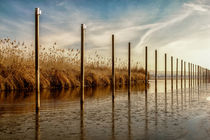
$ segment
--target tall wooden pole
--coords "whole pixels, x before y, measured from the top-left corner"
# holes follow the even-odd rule
[[[130,91],[131,83],[131,44],[129,41],[128,46],[128,88]],[[128,93],[130,93],[129,91]]]
[[[190,70],[190,74],[189,72],[190,76],[190,87],[192,87],[191,82],[192,81],[191,74],[192,74],[191,67],[191,63],[189,64]]]
[[[205,69],[203,67],[203,83],[205,83]]]
[[[171,107],[173,107],[173,56],[171,56]]]
[[[114,44],[114,35],[112,35],[112,101],[114,101],[115,93],[115,59],[114,61],[115,57]]]
[[[200,86],[202,82],[202,67],[200,65]]]
[[[35,86],[36,90],[36,112],[38,112],[40,108],[40,75],[39,60],[39,17],[41,14],[41,10],[38,8],[36,8],[35,11],[35,82],[36,82],[35,84],[36,88]]]
[[[197,73],[196,69],[197,70],[196,64],[195,66],[195,78],[194,76],[195,80],[194,78],[195,82],[195,86],[196,84],[197,76],[196,72]]]
[[[165,111],[167,111],[167,54],[165,52]]]
[[[193,64],[191,62],[191,88],[193,85]]]
[[[203,67],[201,68],[202,70],[202,78],[204,84],[204,76]]]
[[[189,83],[189,89],[190,87],[190,63],[188,63],[188,75],[189,81],[188,79]]]
[[[155,101],[157,104],[157,50],[155,50]]]
[[[167,54],[165,52],[165,112],[167,109]]]
[[[198,64],[197,68],[198,66],[198,71],[196,72],[198,72],[197,77],[198,87],[200,82],[199,79],[200,79],[199,75],[200,77],[199,73],[200,69]]]
[[[181,60],[181,90],[183,87],[183,60]]]
[[[207,75],[208,77],[207,69],[205,69],[206,73],[206,84],[207,82]]]
[[[202,68],[203,76],[203,83],[205,83],[205,75],[204,68]]]
[[[193,76],[194,82],[193,83],[195,87],[195,64],[193,64]]]
[[[184,88],[186,88],[186,62],[184,62]]]
[[[80,69],[81,73],[80,82],[81,93],[81,97],[80,101],[81,105],[81,109],[83,109],[84,99],[84,55],[85,51],[84,53],[85,49],[85,31],[86,27],[85,24],[81,24],[81,71]]]
[[[171,56],[171,89],[173,92],[173,56]]]
[[[165,94],[167,91],[167,54],[165,52]]]
[[[205,68],[203,68],[203,81],[205,84]]]
[[[192,83],[191,85],[192,81],[192,75],[191,77],[192,73],[192,67],[190,62],[190,86],[192,89]]]
[[[148,58],[147,55],[147,45],[145,48],[145,87],[147,90],[148,78],[147,65],[148,60],[146,59]]]
[[[178,57],[176,60],[176,89],[178,89]]]

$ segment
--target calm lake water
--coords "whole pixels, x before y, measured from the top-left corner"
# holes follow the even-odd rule
[[[131,88],[130,97],[126,88],[118,89],[116,91],[115,101],[112,103],[111,92],[110,88],[102,89],[93,89],[86,90],[85,97],[84,111],[80,111],[80,104],[79,89],[71,91],[70,90],[54,91],[44,90],[41,94],[41,109],[39,113],[35,113],[35,97],[34,93],[20,93],[16,92],[10,93],[0,93],[0,140],[9,139],[49,139],[53,140],[60,139],[117,139],[121,140],[126,139],[165,139],[169,140],[178,139],[209,139],[210,135],[210,84],[202,83],[198,88],[197,84],[189,90],[187,81],[186,88],[181,89],[180,82],[176,91],[175,80],[174,83],[174,88],[173,93],[171,90],[170,79],[167,83],[167,93],[165,93],[165,84],[163,80],[159,80],[157,88],[157,102],[155,102],[155,94],[154,81],[150,81],[150,85],[146,96],[144,88],[140,87]]]

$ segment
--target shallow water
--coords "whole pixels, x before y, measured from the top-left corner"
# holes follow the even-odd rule
[[[195,84],[193,88],[188,89],[188,81],[186,84],[186,89],[183,82],[183,88],[181,88],[180,82],[176,90],[175,80],[173,85],[174,89],[172,93],[171,89],[170,80],[167,81],[167,91],[165,95],[165,84],[163,80],[159,80],[157,88],[157,102],[155,102],[155,94],[154,81],[150,81],[150,86],[146,94],[142,88],[132,88],[129,97],[127,89],[117,89],[116,94],[115,101],[112,103],[111,92],[110,88],[102,89],[87,90],[85,98],[84,111],[80,111],[80,98],[77,90],[69,91],[50,91],[46,90],[41,93],[41,111],[35,114],[34,107],[34,100],[35,98],[34,93],[0,93],[0,139],[121,139],[178,139],[208,139],[210,135],[210,92],[209,94],[210,84],[203,83],[199,87]]]

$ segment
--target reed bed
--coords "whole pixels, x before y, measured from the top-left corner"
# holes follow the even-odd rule
[[[13,90],[23,90],[21,89],[31,90],[35,88],[35,76],[34,61],[35,63],[34,54],[34,45],[30,43],[21,42],[7,38],[3,38],[5,39],[0,39],[0,90],[4,90],[8,91]],[[40,58],[39,56],[40,64],[40,84],[42,89],[48,88],[52,89],[57,88],[75,88],[80,86],[80,51],[77,49],[62,49],[57,47],[55,42],[52,46],[46,47],[40,46]],[[107,58],[100,56],[96,51],[93,55],[87,55],[85,61],[85,87],[106,87],[110,85],[112,80],[111,75],[111,58]],[[127,62],[124,61],[116,57],[116,86],[118,87],[126,85],[128,83],[127,79],[128,75],[127,68]],[[132,66],[132,83],[135,85],[144,83],[144,69],[138,66],[139,62],[137,62],[133,68]]]

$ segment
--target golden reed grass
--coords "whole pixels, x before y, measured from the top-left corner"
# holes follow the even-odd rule
[[[34,89],[35,85],[34,54],[34,45],[9,39],[10,38],[0,39],[0,90],[8,90],[6,91],[14,90],[25,89],[29,90]],[[79,82],[80,76],[80,51],[77,49],[64,49],[56,48],[56,42],[48,49],[40,45],[40,74],[41,88],[74,88],[80,86]],[[94,57],[88,56],[86,61],[85,68],[85,87],[106,87],[110,85],[111,81],[111,59],[101,57],[96,52]],[[120,59],[116,59],[116,86],[119,87],[127,84],[127,79],[128,75],[127,68],[127,62],[120,61]],[[132,82],[134,85],[140,83],[140,84],[144,82],[144,68],[132,67]]]

